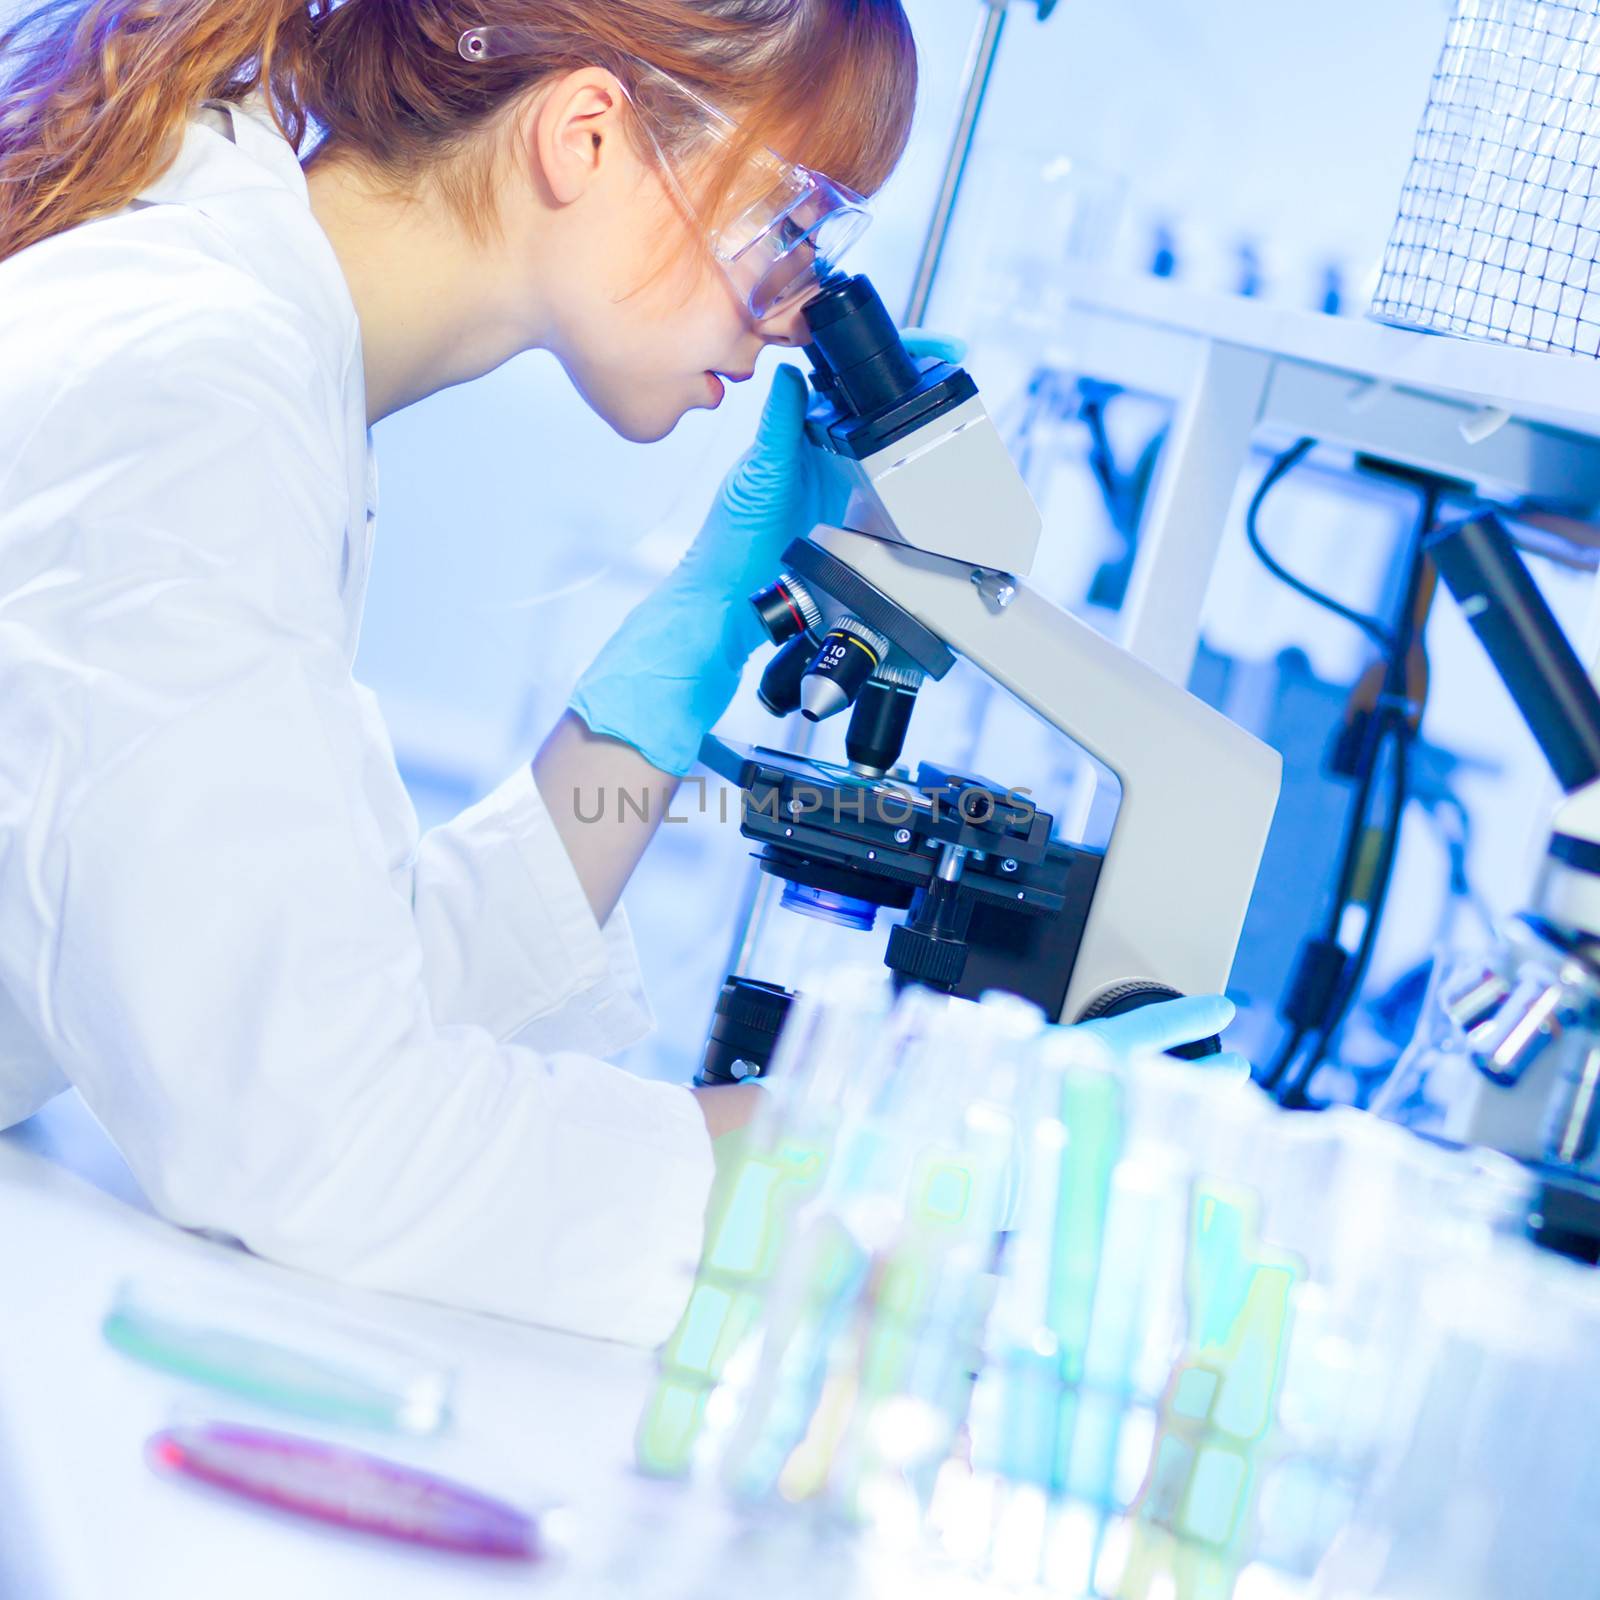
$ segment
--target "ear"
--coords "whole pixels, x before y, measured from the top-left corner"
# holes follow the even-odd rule
[[[586,192],[606,163],[615,159],[625,144],[624,116],[626,100],[617,78],[600,68],[583,68],[554,79],[538,101],[527,130],[529,154],[535,159],[551,197],[559,205],[571,204]]]

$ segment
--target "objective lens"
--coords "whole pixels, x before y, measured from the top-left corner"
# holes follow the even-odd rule
[[[881,776],[893,768],[901,757],[917,695],[916,688],[873,679],[861,691],[850,722],[846,740],[847,755],[853,770],[871,776]]]
[[[851,705],[881,666],[888,652],[888,641],[853,618],[846,618],[836,625],[825,638],[801,683],[801,710],[808,721],[819,722],[842,711]]]
[[[800,709],[802,701],[802,682],[818,649],[809,634],[800,634],[789,640],[767,665],[759,685],[758,700],[774,716],[785,717]]]
[[[821,627],[822,619],[820,611],[803,586],[796,580],[786,575],[751,597],[751,603],[773,643],[781,646],[804,632]]]

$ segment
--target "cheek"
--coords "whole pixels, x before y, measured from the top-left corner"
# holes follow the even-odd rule
[[[654,354],[652,364],[664,372],[697,373],[735,364],[742,343],[748,341],[749,329],[724,275],[704,253],[697,250],[691,258],[671,263],[652,278],[630,303],[629,313]]]
[[[570,299],[558,355],[592,408],[625,437],[645,443],[669,433],[686,412],[707,404],[713,393],[704,376],[707,371],[743,367],[752,360],[752,331],[722,271],[676,217],[647,219],[618,212],[600,236],[588,236],[581,269],[576,255],[568,256]]]
[[[680,378],[747,362],[751,330],[728,280],[665,191],[647,172],[620,179],[607,204],[589,212],[580,253],[570,261],[569,286],[586,302],[580,328],[573,328],[587,365],[629,369],[635,381]]]

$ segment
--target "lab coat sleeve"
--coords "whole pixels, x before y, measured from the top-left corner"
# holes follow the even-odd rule
[[[523,767],[484,800],[423,836],[412,867],[411,893],[434,1013],[441,1020],[479,1023],[498,1038],[546,1049],[578,1049],[603,1056],[618,1051],[647,1033],[652,1021],[626,916],[621,907],[599,928],[528,765]]]
[[[693,1279],[712,1171],[709,1136],[687,1089],[642,1081],[583,1052],[538,1052],[499,1040],[512,1012],[468,1023],[438,1016],[429,993],[429,946],[371,797],[374,769],[400,784],[351,684],[337,584],[347,488],[315,351],[286,310],[204,282],[177,286],[126,322],[127,343],[53,390],[27,421],[28,441],[0,480],[0,977],[119,1147],[155,1206],[178,1224],[228,1232],[265,1257],[356,1283],[586,1333],[650,1343],[669,1334]],[[538,827],[512,828],[536,881],[563,882]],[[443,903],[428,889],[424,921]]]
[[[0,984],[0,1132],[26,1120],[69,1087],[60,1070],[4,987]]]

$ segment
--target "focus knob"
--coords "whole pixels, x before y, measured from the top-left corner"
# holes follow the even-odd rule
[[[886,964],[904,980],[945,992],[954,991],[964,973],[969,951],[966,941],[939,937],[901,923],[891,930],[885,957]]]
[[[1150,1005],[1183,998],[1179,992],[1167,986],[1141,980],[1129,980],[1107,990],[1088,1006],[1077,1021],[1084,1022],[1126,1015]],[[1222,1041],[1218,1035],[1207,1039],[1173,1047],[1165,1053],[1181,1060],[1196,1061],[1222,1054]]]
[[[793,1000],[793,994],[780,986],[742,977],[730,977],[722,987],[696,1085],[704,1087],[735,1083],[765,1075]]]

